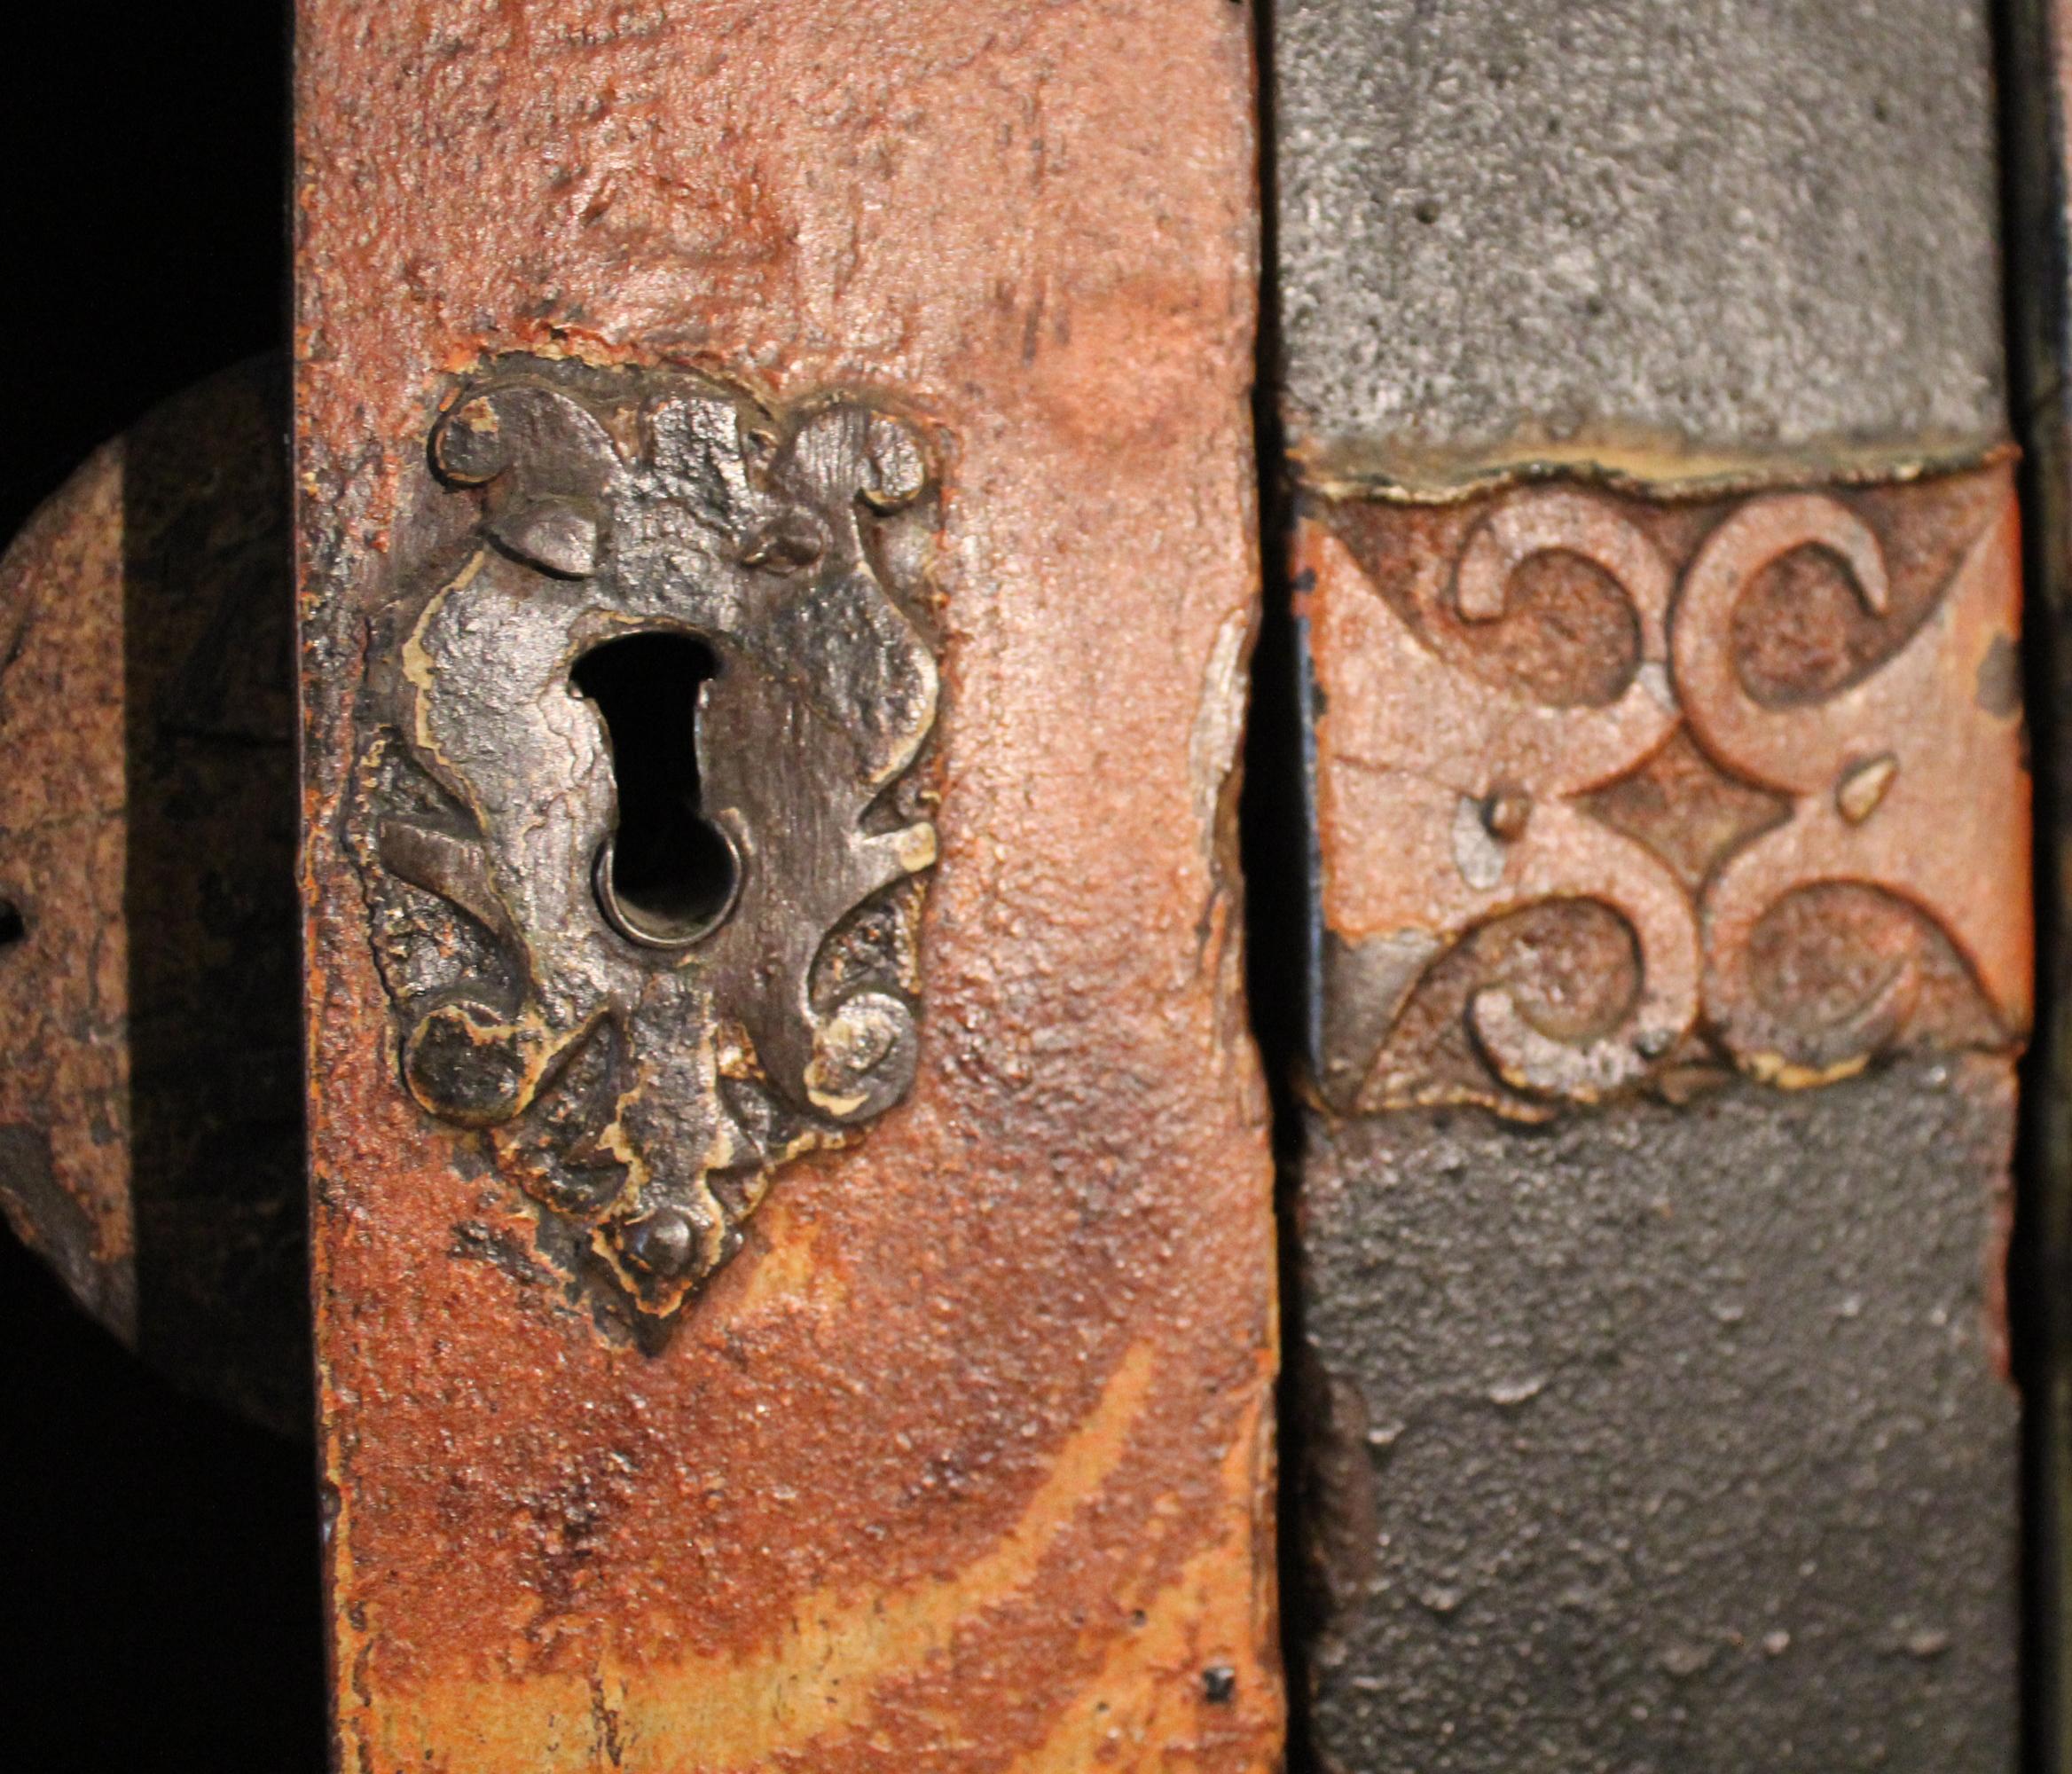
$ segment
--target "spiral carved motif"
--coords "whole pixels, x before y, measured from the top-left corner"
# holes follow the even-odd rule
[[[1904,1046],[2013,1047],[2029,1020],[2029,822],[2017,679],[2018,548],[2011,477],[1997,467],[1913,485],[1673,504],[1563,484],[1515,488],[1464,507],[1341,509],[1301,525],[1298,566],[1317,704],[1315,781],[1323,900],[1321,1088],[1342,1110],[1471,1100],[1525,1118],[1727,1065],[1788,1087],[1828,1082]]]

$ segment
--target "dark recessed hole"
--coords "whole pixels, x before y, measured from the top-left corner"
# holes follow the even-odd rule
[[[24,941],[27,935],[27,925],[23,913],[12,900],[0,898],[0,948],[11,946]]]
[[[597,703],[608,732],[618,805],[616,832],[600,854],[596,883],[600,905],[614,926],[633,941],[661,947],[683,946],[703,937],[722,919],[732,902],[738,879],[738,864],[728,839],[703,816],[696,727],[702,688],[721,669],[710,648],[689,634],[648,632],[612,640],[584,655],[570,673],[577,692]]]

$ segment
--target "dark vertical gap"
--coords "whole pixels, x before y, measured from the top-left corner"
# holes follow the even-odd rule
[[[1307,1683],[1303,1656],[1312,1611],[1300,1506],[1307,1463],[1301,1392],[1303,1323],[1296,1227],[1305,1131],[1298,1084],[1307,1042],[1311,837],[1299,688],[1300,650],[1288,573],[1288,541],[1293,506],[1279,403],[1282,356],[1278,287],[1273,0],[1253,0],[1260,254],[1252,414],[1258,467],[1263,608],[1253,662],[1239,819],[1241,862],[1245,883],[1248,1000],[1271,1100],[1279,1247],[1282,1364],[1277,1399],[1279,1455],[1278,1537],[1282,1641],[1289,1702],[1288,1770],[1301,1774],[1315,1766],[1307,1726]]]
[[[175,1687],[183,1699],[157,1718],[112,1708],[107,1719],[205,1761],[235,1766],[248,1757],[318,1766],[325,1715],[315,1473],[303,1434],[312,1417],[295,847],[301,809],[295,771],[292,570],[288,556],[283,365],[272,357],[234,372],[133,425],[125,435],[122,491],[125,836],[123,917],[129,938],[130,1135],[138,1354],[180,1385],[236,1411],[186,1431],[217,1470],[204,1482],[185,1472],[168,1481],[147,1435],[127,1456],[161,1540],[148,1558],[153,1614],[184,1597],[187,1621],[146,1648],[152,1688]]]
[[[2029,1774],[2065,1774],[2072,1761],[2067,1751],[2066,1533],[2071,1417],[2066,1384],[2072,1214],[2066,1182],[2072,1131],[2060,1080],[2072,1057],[2062,987],[2066,948],[2060,843],[2067,736],[2061,714],[2072,679],[2072,636],[2067,635],[2068,467],[2063,398],[2068,263],[2064,228],[2063,120],[2052,66],[2052,0],[2007,0],[1997,9],[2005,309],[2010,404],[2023,457],[2019,483],[2024,520],[2025,674],[2035,784],[2038,998],[2036,1037],[2024,1066],[2014,1230],[2009,1254],[2009,1315],[2014,1373],[2023,1398],[2022,1762]]]

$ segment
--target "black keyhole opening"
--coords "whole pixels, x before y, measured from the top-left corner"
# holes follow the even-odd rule
[[[740,873],[734,846],[702,812],[697,721],[702,688],[719,673],[720,663],[710,648],[694,635],[645,632],[609,641],[584,655],[570,672],[576,691],[596,703],[607,726],[617,797],[617,828],[597,858],[596,890],[601,907],[615,927],[637,944],[663,948],[683,947],[706,936],[724,919],[733,902]]]

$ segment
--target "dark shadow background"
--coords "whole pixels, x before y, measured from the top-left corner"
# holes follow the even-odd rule
[[[186,1394],[130,1356],[78,1313],[41,1266],[0,1232],[0,1766],[45,1770],[250,1770],[314,1774],[325,1759],[317,1523],[310,1451]],[[0,441],[0,534],[12,531],[93,448],[184,387],[286,338],[286,4],[218,0],[200,8],[137,6],[133,0],[78,0],[10,32],[10,54],[0,65],[0,210],[9,277],[10,370]]]

